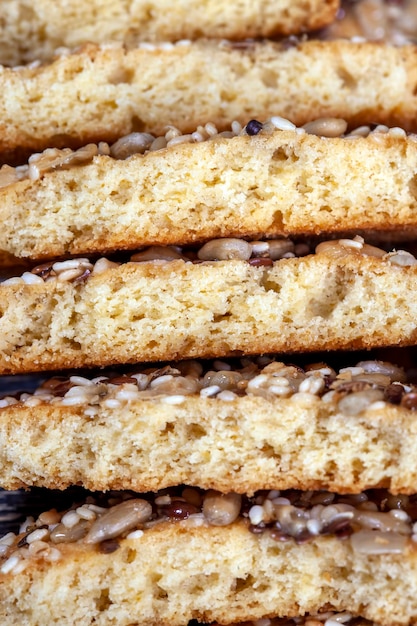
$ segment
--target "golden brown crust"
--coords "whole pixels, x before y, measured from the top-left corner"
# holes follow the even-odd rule
[[[184,397],[179,404],[169,404],[170,396],[161,396],[142,400],[119,402],[118,408],[109,408],[102,399],[93,416],[83,413],[89,403],[68,407],[46,404],[35,407],[13,405],[0,410],[0,485],[8,489],[31,486],[65,489],[73,483],[93,490],[130,489],[140,492],[153,491],[181,483],[228,492],[251,493],[260,489],[326,489],[343,493],[363,491],[368,488],[387,487],[392,491],[411,494],[417,492],[417,473],[411,461],[417,453],[417,435],[414,413],[392,405],[372,407],[355,415],[344,413],[335,402],[326,402],[308,393],[297,393],[292,398],[268,399],[251,395],[230,400]]]
[[[329,23],[334,19],[339,4],[338,0],[256,0],[232,1],[225,3],[221,0],[208,0],[203,4],[197,0],[177,0],[174,4],[166,0],[113,0],[109,1],[95,0],[85,3],[80,0],[73,0],[69,3],[64,0],[39,0],[35,5],[27,0],[5,0],[2,5],[2,21],[0,29],[0,62],[7,65],[16,65],[39,59],[48,61],[54,54],[54,50],[62,46],[73,47],[87,42],[102,43],[116,41],[134,44],[140,41],[173,41],[185,39],[195,39],[203,35],[210,38],[225,38],[239,40],[249,37],[266,37],[296,33],[317,29]]]
[[[2,373],[9,373],[132,362],[275,352],[350,349],[395,345],[413,345],[417,338],[417,266],[401,267],[382,260],[353,253],[332,256],[331,251],[302,258],[283,259],[270,267],[254,267],[244,261],[227,261],[196,264],[179,261],[168,262],[128,263],[92,276],[84,283],[75,284],[58,280],[29,285],[24,283],[0,285],[1,320],[0,369]]]
[[[349,541],[324,537],[302,544],[276,542],[267,534],[255,536],[249,532],[243,523],[227,527],[187,528],[186,523],[163,524],[145,532],[141,538],[121,541],[119,549],[110,554],[104,554],[85,545],[62,545],[63,558],[54,564],[41,561],[29,563],[24,572],[0,575],[0,617],[7,626],[29,623],[33,626],[48,624],[103,624],[162,626],[180,626],[195,618],[203,622],[218,621],[223,624],[260,618],[266,615],[297,615],[332,607],[336,610],[346,609],[386,626],[399,626],[417,623],[416,551],[410,545],[403,554],[366,555],[353,552]]]
[[[18,148],[20,156],[49,147],[77,147],[91,141],[112,141],[132,131],[144,131],[161,134],[166,124],[174,124],[183,132],[192,132],[198,124],[210,121],[223,130],[235,119],[245,124],[253,117],[263,120],[274,114],[289,118],[298,126],[318,117],[344,117],[352,127],[368,123],[379,123],[416,130],[416,109],[417,55],[415,46],[395,47],[372,43],[354,43],[347,41],[323,42],[311,41],[288,47],[268,42],[236,47],[232,44],[202,41],[169,49],[164,48],[129,50],[88,46],[76,54],[59,58],[49,65],[34,69],[26,68],[16,71],[4,68],[0,74],[0,149],[6,162]]]
[[[351,229],[402,230],[417,228],[417,145],[415,136],[401,137],[380,133],[354,139],[322,138],[309,134],[300,135],[295,131],[275,131],[271,136],[263,132],[253,137],[246,135],[230,138],[220,138],[195,144],[187,143],[120,161],[107,156],[96,156],[91,163],[45,173],[37,180],[23,180],[0,189],[0,249],[17,256],[39,259],[70,254],[92,254],[153,244],[183,244],[216,237],[298,234],[343,231]]]

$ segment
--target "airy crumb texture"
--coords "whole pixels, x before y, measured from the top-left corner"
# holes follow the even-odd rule
[[[404,229],[417,226],[417,143],[414,135],[408,137],[388,132],[373,132],[368,137],[324,138],[309,134],[278,130],[270,134],[263,132],[255,136],[221,137],[199,143],[187,143],[118,161],[108,156],[96,156],[91,163],[43,173],[38,180],[21,180],[0,189],[0,249],[17,257],[39,259],[75,254],[103,253],[119,249],[133,249],[141,245],[189,243],[217,237],[296,234],[342,231],[352,229]]]
[[[351,127],[374,122],[416,130],[417,51],[415,46],[397,47],[372,43],[355,43],[347,41],[322,42],[316,41],[284,45],[267,42],[236,44],[201,41],[182,45],[165,44],[128,50],[121,48],[87,46],[76,54],[57,58],[51,65],[15,70],[3,68],[0,74],[0,152],[4,153],[3,161],[17,149],[24,154],[50,147],[76,147],[92,141],[112,141],[132,131],[144,131],[161,134],[166,124],[173,124],[183,132],[193,131],[198,124],[212,121],[222,130],[235,119],[245,125],[251,118],[264,119],[272,115],[281,115],[300,125],[316,117],[335,116],[347,119]],[[87,11],[94,3],[83,3]],[[7,35],[7,51],[12,49]],[[270,6],[276,12],[276,2]],[[234,6],[223,2],[222,7]]]
[[[218,357],[227,355],[335,349],[357,349],[382,346],[415,344],[417,337],[417,266],[400,267],[386,260],[364,255],[359,251],[336,244],[327,244],[322,253],[301,258],[282,259],[270,267],[254,267],[245,261],[235,260],[194,264],[185,261],[129,263],[90,276],[83,282],[64,282],[61,278],[35,284],[25,284],[21,279],[15,284],[0,284],[0,372],[9,373],[144,361],[171,360],[192,357]]]
[[[338,0],[233,0],[226,2],[219,0],[176,0],[174,4],[169,0],[91,0],[87,2],[80,0],[38,0],[35,4],[30,0],[3,0],[0,33],[0,62],[8,66],[36,60],[46,60],[52,57],[56,48],[63,46],[72,47],[88,42],[105,43],[112,40],[130,43],[141,41],[172,41],[184,39],[195,39],[202,36],[217,38],[242,39],[249,37],[263,37],[294,34],[319,28],[334,20],[339,3]]]
[[[417,455],[417,426],[414,413],[401,407],[380,403],[360,411],[367,392],[349,395],[349,409],[306,393],[298,393],[290,398],[271,398],[248,396],[225,400],[192,396],[184,397],[164,395],[130,402],[128,389],[121,388],[117,409],[104,399],[96,405],[94,417],[88,413],[88,405],[60,406],[43,403],[35,407],[15,405],[0,409],[0,483],[3,488],[11,489],[33,485],[61,489],[77,483],[93,490],[130,489],[137,491],[152,491],[182,483],[229,492],[251,493],[259,489],[327,489],[344,493],[376,487],[388,487],[392,492],[413,493],[417,491],[417,472],[412,460]]]
[[[182,626],[193,618],[203,622],[218,621],[223,624],[260,618],[266,615],[293,616],[325,609],[348,610],[386,626],[403,626],[417,622],[417,572],[416,553],[410,542],[402,554],[371,555],[354,552],[349,539],[342,540],[331,537],[321,537],[300,545],[292,541],[282,543],[271,538],[270,534],[252,535],[243,522],[226,527],[187,528],[186,523],[162,524],[144,532],[140,538],[123,540],[110,555],[84,544],[60,545],[63,557],[54,563],[31,559],[23,572],[0,575],[0,618],[5,626],[27,624],[31,626],[87,624],[126,626],[136,624],[151,626]]]

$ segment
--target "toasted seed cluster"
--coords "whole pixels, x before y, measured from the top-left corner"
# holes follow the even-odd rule
[[[223,238],[209,241],[197,250],[184,248],[177,246],[149,246],[131,256],[129,261],[134,263],[153,262],[163,263],[178,260],[195,263],[229,260],[243,260],[256,267],[268,267],[278,260],[304,256],[314,252],[308,243],[296,243],[287,238],[248,242],[237,238]],[[35,267],[30,271],[26,271],[20,276],[9,278],[1,282],[3,285],[22,284],[40,284],[54,280],[62,282],[82,283],[86,281],[90,275],[97,275],[109,269],[117,267],[122,264],[103,257],[94,263],[87,258],[76,258],[63,261],[47,262]],[[405,250],[395,250],[388,252],[382,249],[365,243],[362,237],[356,236],[352,239],[341,239],[321,242],[315,249],[315,253],[325,253],[336,258],[350,255],[371,256],[401,267],[416,265],[417,261],[413,254]]]
[[[77,150],[49,148],[40,153],[31,154],[27,164],[14,167],[3,165],[0,169],[0,189],[24,179],[37,180],[47,172],[59,169],[66,169],[91,162],[95,156],[105,155],[119,160],[123,160],[138,154],[142,155],[183,143],[198,143],[211,140],[217,137],[230,138],[242,135],[270,134],[276,130],[287,131],[294,131],[298,134],[311,134],[325,138],[341,137],[351,140],[370,136],[377,143],[385,133],[394,137],[411,139],[417,142],[417,135],[409,134],[402,128],[379,125],[372,129],[370,126],[362,126],[346,134],[348,124],[345,120],[338,118],[321,118],[308,123],[301,127],[296,127],[290,120],[275,115],[264,123],[251,119],[244,128],[238,121],[233,121],[229,130],[219,132],[215,124],[208,122],[204,126],[199,125],[194,132],[185,135],[173,125],[166,126],[164,135],[157,137],[147,132],[133,132],[121,138],[111,145],[105,142],[83,146]]]
[[[3,396],[0,400],[0,409],[20,403],[27,407],[35,407],[46,403],[57,406],[70,407],[81,407],[86,416],[93,418],[99,414],[102,408],[117,410],[133,402],[142,401],[156,401],[168,404],[183,404],[188,396],[197,395],[205,399],[232,402],[244,395],[261,397],[271,401],[278,398],[297,398],[308,395],[322,398],[323,402],[335,405],[344,415],[356,416],[368,409],[379,409],[385,407],[387,403],[397,405],[412,411],[417,410],[417,386],[409,381],[405,370],[391,363],[372,360],[362,361],[354,366],[341,368],[338,372],[324,363],[313,363],[304,367],[286,364],[268,357],[243,358],[236,362],[217,360],[205,363],[194,359],[160,367],[137,366],[134,370],[124,374],[115,372],[90,378],[77,375],[67,377],[56,376],[45,381],[32,393]]]
[[[239,519],[246,521],[249,531],[256,535],[268,532],[272,539],[280,542],[291,541],[303,543],[321,535],[330,535],[350,542],[354,552],[368,555],[402,553],[410,540],[417,542],[417,496],[392,495],[384,489],[352,495],[339,495],[323,491],[274,490],[259,492],[250,498],[235,493],[223,494],[214,490],[206,491],[189,487],[169,489],[150,494],[140,495],[129,492],[112,492],[89,497],[81,504],[76,504],[66,512],[58,512],[54,509],[41,513],[37,519],[28,518],[17,534],[10,532],[0,540],[0,572],[4,574],[22,572],[31,560],[58,561],[61,557],[60,544],[83,543],[104,553],[111,553],[118,549],[120,539],[138,539],[148,530],[163,522],[177,522],[187,527],[206,526],[227,526]]]

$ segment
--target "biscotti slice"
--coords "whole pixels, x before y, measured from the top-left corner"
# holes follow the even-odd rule
[[[145,496],[124,493],[92,498],[76,505],[69,512],[45,511],[34,523],[32,519],[19,535],[10,534],[1,541],[0,592],[0,617],[4,625],[97,624],[183,626],[192,618],[205,622],[218,621],[223,624],[262,618],[266,615],[295,616],[322,610],[349,611],[385,626],[403,626],[417,623],[417,560],[415,526],[416,498],[393,497],[387,492],[376,491],[349,496],[340,496],[326,492],[262,492],[249,499],[235,495],[184,488]]]
[[[15,256],[41,259],[74,254],[92,254],[153,244],[183,244],[217,237],[298,234],[346,231],[350,229],[403,230],[417,227],[417,135],[407,135],[403,129],[379,126],[374,130],[364,126],[345,136],[346,123],[339,119],[320,119],[299,130],[284,118],[274,117],[264,124],[252,119],[243,130],[236,122],[229,136],[214,136],[217,130],[208,124],[191,135],[179,136],[170,128],[165,137],[155,138],[146,134],[128,135],[109,148],[108,144],[88,145],[75,152],[52,150],[31,157],[28,165],[16,168],[5,166],[0,170],[0,249]]]
[[[174,260],[158,259],[148,261],[146,252],[133,257],[134,261],[119,265],[102,258],[94,265],[84,258],[42,265],[18,277],[9,279],[0,285],[0,370],[2,374],[110,364],[261,353],[368,348],[417,343],[417,263],[415,257],[406,251],[388,253],[363,243],[362,238],[321,243],[316,254],[273,261],[261,255],[268,253],[268,244],[240,240],[208,242],[199,252],[196,262],[174,250]],[[231,260],[211,261],[207,259],[221,257]]]
[[[184,483],[228,492],[251,493],[258,489],[280,488],[326,489],[347,493],[383,485],[393,492],[417,492],[417,471],[410,459],[417,457],[417,429],[415,421],[417,386],[408,383],[404,371],[389,363],[369,360],[336,372],[324,363],[302,368],[263,358],[259,360],[244,359],[239,366],[217,361],[212,364],[188,361],[158,368],[138,367],[124,376],[114,372],[90,378],[76,374],[66,379],[61,376],[45,381],[34,393],[3,397],[0,404],[0,486],[9,489],[32,486],[64,489],[75,483],[92,490],[129,489],[137,491],[154,491]]]
[[[88,42],[101,43],[116,41],[131,43],[142,41],[172,41],[204,37],[240,40],[249,37],[264,37],[293,34],[317,29],[331,22],[334,18],[339,5],[339,0],[230,0],[226,2],[219,0],[178,0],[174,3],[168,0],[137,0],[133,2],[125,0],[91,0],[85,3],[78,0],[38,0],[35,4],[27,0],[2,0],[2,20],[0,28],[0,64],[13,65],[52,58],[56,48],[63,46],[74,47]]]
[[[210,121],[223,131],[235,120],[243,124],[251,118],[265,119],[272,115],[287,117],[298,126],[318,117],[344,117],[351,127],[372,123],[403,127],[409,130],[417,130],[416,109],[417,54],[415,46],[399,47],[369,43],[308,41],[291,44],[252,41],[243,43],[198,41],[173,44],[143,45],[137,49],[87,46],[77,53],[59,57],[50,65],[16,69],[0,68],[0,149],[4,163],[16,152],[23,155],[49,147],[79,147],[88,142],[113,141],[130,132],[139,131],[161,134],[168,123],[185,133],[191,133],[198,124]]]

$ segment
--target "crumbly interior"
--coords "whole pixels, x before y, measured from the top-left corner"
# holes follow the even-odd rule
[[[96,156],[91,163],[46,173],[38,180],[23,180],[0,189],[0,249],[19,257],[49,258],[66,254],[79,254],[131,248],[150,243],[171,244],[201,241],[208,238],[238,236],[314,233],[355,228],[372,229],[404,229],[416,226],[417,188],[417,144],[414,136],[401,136],[386,130],[365,137],[325,138],[289,131],[262,132],[255,136],[223,137],[195,144],[187,143],[117,161],[109,156]]]
[[[363,555],[352,552],[350,542],[328,537],[321,537],[304,544],[274,541],[267,533],[257,536],[249,533],[243,522],[226,527],[185,528],[180,525],[163,524],[143,533],[140,538],[123,540],[116,551],[105,555],[95,548],[84,544],[62,546],[63,559],[53,564],[41,561],[31,563],[20,575],[4,574],[0,576],[0,617],[12,626],[25,623],[35,626],[47,624],[71,625],[75,623],[127,626],[133,624],[181,626],[191,619],[228,623],[274,615],[290,616],[317,611],[324,607],[342,611],[348,606],[351,611],[385,626],[415,625],[417,618],[416,552],[410,543],[405,553],[385,555]]]
[[[258,489],[327,489],[343,492],[356,492],[370,487],[385,486],[395,492],[414,493],[417,477],[412,460],[417,452],[415,415],[405,408],[379,403],[351,416],[334,403],[323,401],[309,393],[298,393],[290,398],[267,399],[250,395],[228,399],[185,397],[177,404],[170,404],[170,395],[120,403],[116,409],[101,402],[93,416],[84,413],[85,406],[62,406],[43,404],[35,407],[15,405],[0,410],[0,446],[1,484],[8,489],[34,485],[62,489],[76,483],[94,490],[129,489],[137,491],[154,490],[183,483],[221,490],[251,493]]]
[[[270,267],[253,267],[245,261],[234,260],[196,264],[179,261],[168,262],[128,263],[89,278],[83,283],[71,283],[55,280],[38,284],[1,284],[1,344],[0,371],[7,373],[145,361],[291,351],[359,348],[394,345],[409,345],[415,342],[417,313],[415,301],[417,266],[399,267],[380,259],[344,252],[341,257],[329,251],[301,258],[282,259]]]
[[[234,119],[245,125],[251,118],[265,119],[274,114],[291,119],[298,127],[316,117],[338,116],[347,119],[352,127],[374,122],[416,130],[416,49],[412,46],[395,47],[371,43],[309,41],[286,46],[267,42],[238,45],[201,41],[182,45],[149,46],[132,49],[88,46],[77,53],[57,58],[52,64],[36,68],[4,69],[0,72],[2,133],[0,139],[0,150],[5,160],[17,150],[23,155],[49,147],[77,147],[92,141],[112,141],[132,131],[144,131],[161,134],[166,124],[173,124],[183,132],[190,132],[203,121],[212,121],[223,131]]]
[[[16,65],[40,59],[47,60],[53,56],[55,49],[63,46],[74,47],[89,41],[96,43],[115,41],[134,43],[141,41],[174,41],[184,39],[195,39],[203,35],[210,38],[243,39],[247,37],[264,37],[298,33],[319,28],[331,22],[335,15],[339,4],[337,0],[246,0],[224,2],[220,0],[208,0],[202,4],[200,0],[176,0],[175,4],[167,0],[91,0],[87,2],[76,0],[69,3],[64,0],[38,0],[35,5],[29,0],[5,0],[2,5],[2,22],[0,32],[0,63],[7,65]]]

